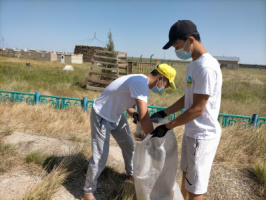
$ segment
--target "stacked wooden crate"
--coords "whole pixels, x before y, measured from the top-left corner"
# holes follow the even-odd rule
[[[78,45],[75,46],[74,54],[83,54],[83,62],[91,62],[91,60],[96,50],[105,50],[105,48],[92,46]]]
[[[114,80],[120,76],[128,74],[127,53],[123,52],[112,51],[96,50],[91,61],[91,70],[89,74],[89,77],[86,89],[88,89],[101,91]]]

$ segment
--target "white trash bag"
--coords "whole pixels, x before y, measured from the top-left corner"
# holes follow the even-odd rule
[[[142,141],[137,143],[135,149],[133,159],[133,172],[135,188],[136,192],[137,200],[184,200],[179,187],[176,181],[177,167],[178,161],[177,142],[173,130],[169,130],[165,137],[160,138],[156,137],[152,138],[150,134]],[[161,119],[159,124],[154,124],[154,127],[168,122],[168,120]]]
[[[137,121],[135,134],[135,138],[138,142],[139,141],[143,140],[146,136],[142,129],[141,128],[140,122],[138,121]]]

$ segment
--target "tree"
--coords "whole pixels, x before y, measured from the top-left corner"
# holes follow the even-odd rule
[[[114,43],[112,38],[112,34],[111,31],[109,31],[108,36],[108,42],[106,47],[108,51],[114,51]]]
[[[108,36],[108,43],[106,45],[106,50],[109,51],[113,52],[114,50],[114,43],[112,38],[112,34],[111,31],[109,31]],[[116,56],[115,54],[105,53],[104,56],[106,57],[115,58]],[[106,68],[115,68],[115,66],[111,64],[103,64],[102,66]],[[112,63],[116,64],[116,60],[105,58],[105,62]],[[112,74],[113,72],[109,70],[102,69],[102,72],[105,73]],[[112,80],[112,78],[104,77],[101,78],[104,80]]]
[[[113,52],[114,50],[114,43],[112,38],[112,34],[111,31],[109,31],[108,36],[108,42],[106,46],[107,51],[109,51]],[[108,53],[104,55],[107,57],[117,57],[113,54],[112,56],[112,54],[108,54]],[[117,62],[111,59],[109,60],[107,59],[106,61],[112,63],[114,63]],[[109,68],[113,68],[113,66],[111,65],[106,65],[105,67]]]

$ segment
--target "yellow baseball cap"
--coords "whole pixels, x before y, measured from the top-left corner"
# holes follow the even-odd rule
[[[170,86],[171,88],[176,89],[176,87],[174,81],[176,73],[176,70],[170,66],[171,65],[165,64],[164,63],[159,65],[158,65],[156,69],[158,72],[169,80]]]

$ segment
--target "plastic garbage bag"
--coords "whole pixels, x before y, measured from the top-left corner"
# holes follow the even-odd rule
[[[150,134],[142,141],[137,143],[135,149],[133,160],[133,172],[136,195],[138,200],[184,200],[179,187],[176,181],[178,159],[177,144],[175,136],[173,130],[169,130],[165,137],[159,138],[156,137],[152,138]],[[154,128],[155,127],[162,124],[167,123],[168,120],[160,120],[160,123],[154,124]]]
[[[138,121],[137,120],[135,135],[135,139],[139,141],[139,140],[143,140],[146,136],[146,135],[141,128],[140,122]]]

